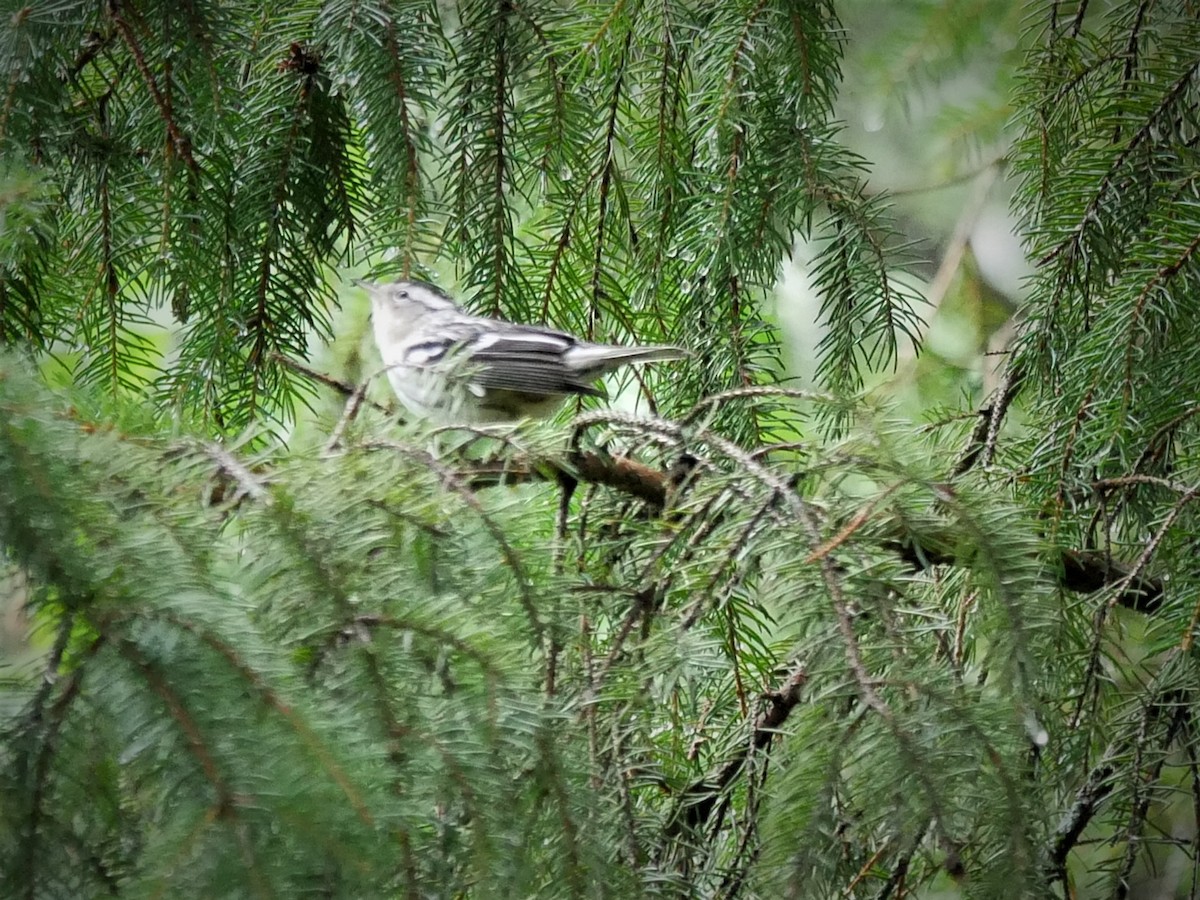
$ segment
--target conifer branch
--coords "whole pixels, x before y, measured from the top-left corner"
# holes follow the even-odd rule
[[[1193,258],[1200,249],[1200,234],[1197,234],[1187,247],[1171,262],[1159,268],[1146,283],[1135,300],[1130,314],[1126,345],[1123,396],[1126,408],[1132,403],[1135,366],[1134,360],[1139,342],[1139,333],[1142,329],[1141,323],[1146,304],[1153,292],[1162,289],[1163,285],[1175,277]]]
[[[402,263],[401,276],[405,278],[409,277],[413,259],[413,251],[416,239],[416,230],[420,176],[417,145],[414,135],[413,124],[410,120],[408,91],[401,62],[402,55],[396,36],[395,21],[389,17],[386,28],[385,45],[390,63],[390,79],[395,91],[405,158],[404,190],[407,226],[405,233],[405,243],[401,256]]]
[[[778,734],[801,698],[803,689],[808,679],[806,668],[797,665],[779,687],[763,695],[766,706],[754,719],[749,737],[742,750],[727,760],[712,774],[692,783],[680,793],[673,812],[669,817],[665,833],[667,837],[676,837],[696,830],[708,820],[719,799],[755,754],[764,751]]]
[[[508,182],[507,129],[511,53],[509,53],[511,0],[497,0],[498,21],[494,25],[493,71],[494,87],[491,142],[492,161],[492,201],[491,218],[493,253],[491,279],[491,312],[498,317],[502,311],[502,298],[506,280],[506,240],[509,234],[508,209],[505,194]]]
[[[1171,110],[1191,87],[1193,79],[1200,68],[1200,59],[1182,71],[1175,82],[1165,93],[1157,106],[1112,162],[1107,172],[1096,188],[1089,202],[1068,235],[1037,261],[1040,267],[1059,260],[1065,254],[1071,261],[1078,257],[1089,229],[1099,221],[1098,211],[1111,191],[1117,187],[1119,173],[1127,162],[1142,144],[1153,139],[1161,116]]]
[[[234,815],[241,801],[223,775],[209,746],[209,742],[203,731],[178,694],[163,675],[145,656],[141,649],[129,639],[122,638],[118,643],[118,651],[139,671],[154,694],[158,696],[182,733],[186,744],[201,772],[215,794],[215,802],[212,808],[217,816]]]
[[[545,629],[533,593],[533,584],[519,555],[500,527],[484,508],[475,494],[469,479],[469,470],[457,470],[445,464],[428,451],[394,441],[375,440],[362,443],[357,447],[367,450],[384,450],[396,452],[419,461],[439,476],[445,486],[453,490],[480,519],[494,539],[511,571],[534,637],[540,641]]]
[[[360,794],[340,765],[305,721],[230,644],[202,626],[172,613],[143,612],[135,614],[139,617],[157,618],[168,622],[186,632],[217,653],[253,690],[267,707],[286,720],[302,743],[310,750],[321,766],[342,792],[362,822],[368,826],[374,826],[374,818]]]
[[[471,489],[536,482],[553,482],[565,476],[617,490],[662,511],[681,484],[684,475],[652,467],[627,457],[575,450],[562,457],[524,458],[517,456],[495,461],[467,461],[456,463],[453,472]],[[1114,603],[1144,613],[1153,614],[1162,603],[1163,586],[1160,581],[1105,558],[1099,553],[1064,549],[1057,558],[1061,567],[1060,585],[1066,590],[1078,593],[1094,593],[1114,585],[1120,588],[1114,596]],[[916,569],[955,564],[954,557],[936,548],[953,544],[948,535],[927,535],[922,541],[911,535],[889,539],[888,545]],[[779,395],[812,398],[809,392],[767,386],[736,389],[699,402],[680,422],[681,427],[698,418],[710,405],[732,399]],[[980,436],[985,424],[991,433],[993,417],[1002,418],[1019,387],[1015,378],[1001,386],[993,405],[980,412],[976,435]],[[301,374],[315,379],[350,398],[357,388],[324,375],[281,355],[280,361]],[[603,415],[578,419],[578,428],[610,417]]]
[[[24,898],[162,892],[186,871],[196,894],[415,896],[432,883],[453,894],[578,896],[599,883],[613,895],[770,897],[799,882],[813,895],[894,898],[970,872],[976,892],[1065,890],[1093,857],[1076,851],[1093,834],[1110,842],[1109,892],[1119,897],[1150,855],[1163,791],[1188,792],[1163,817],[1200,810],[1200,740],[1189,712],[1196,630],[1200,317],[1189,297],[1200,259],[1195,115],[1200,24],[1181,3],[1053,3],[1047,33],[1013,35],[1018,135],[979,131],[1018,176],[1014,203],[1036,272],[1000,385],[973,413],[952,399],[969,441],[898,421],[852,395],[921,328],[899,240],[833,117],[845,44],[836,4],[603,2],[570,7],[517,0],[335,1],[280,10],[192,3],[146,15],[127,0],[108,0],[66,16],[31,6],[0,22],[0,138],[14,168],[0,192],[0,331],[35,355],[33,367],[0,360],[0,555],[29,576],[18,592],[44,658],[3,678],[0,761],[0,866]],[[288,358],[329,332],[330,268],[451,274],[489,311],[614,339],[694,345],[694,366],[638,372],[621,383],[669,401],[666,418],[578,412],[566,431],[453,429],[459,449],[438,455],[360,421],[376,376],[351,384]],[[761,304],[796,236],[816,247],[809,279],[821,304],[818,381],[842,397],[775,388],[780,346]],[[899,3],[884,28],[890,81],[939,43],[929,77],[995,39],[993,4],[974,5],[951,22]],[[324,452],[300,416],[297,453],[272,438],[318,383],[340,393]],[[79,386],[64,401],[29,371],[59,349]],[[1200,841],[1174,839],[1165,868],[1200,855]],[[1122,629],[1116,606],[1155,616],[1151,629]],[[958,226],[942,277],[965,244]],[[926,228],[904,217],[905,239]]]
[[[190,141],[178,124],[172,108],[158,83],[132,28],[120,12],[120,0],[108,0],[108,12],[110,17],[131,53],[154,103],[162,118],[172,144],[176,152],[193,172],[200,172],[200,167],[193,155]],[[86,60],[86,54],[79,59]]]
[[[82,672],[77,672],[61,695],[53,710],[45,710],[49,695],[59,677],[62,658],[75,625],[75,617],[67,614],[60,624],[44,670],[42,684],[33,699],[25,728],[29,732],[41,730],[39,747],[29,775],[32,787],[25,824],[21,853],[27,867],[25,874],[28,886],[25,897],[30,900],[37,895],[33,887],[37,882],[37,864],[40,857],[36,844],[41,838],[41,827],[50,768],[54,758],[55,742],[66,709],[77,692]]]

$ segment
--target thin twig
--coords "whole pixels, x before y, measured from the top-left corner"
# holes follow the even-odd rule
[[[203,453],[218,465],[218,472],[233,481],[238,487],[233,499],[234,503],[242,496],[248,496],[254,501],[269,506],[272,501],[271,496],[255,474],[227,449],[213,442],[203,442],[198,445]]]
[[[805,390],[768,385],[753,385],[724,391],[705,397],[694,405],[678,422],[680,426],[685,426],[696,420],[703,412],[715,406],[721,406],[730,400],[741,399],[753,399],[767,397],[778,397],[799,400],[808,400],[826,403],[831,403],[835,401],[831,395]]]
[[[1099,492],[1106,492],[1126,487],[1141,485],[1151,485],[1161,487],[1179,494],[1185,494],[1190,490],[1187,486],[1164,478],[1135,472],[1127,475],[1093,481],[1091,487]]]
[[[273,360],[299,374],[333,389],[345,397],[351,397],[358,390],[357,386],[335,378],[320,372],[281,353],[273,351],[270,355]],[[394,414],[393,409],[368,399],[367,403],[376,410],[390,416]]]
[[[340,446],[345,432],[349,425],[356,417],[365,396],[365,391],[370,380],[361,383],[351,394],[346,402],[342,413],[326,444],[323,452],[327,455]]]

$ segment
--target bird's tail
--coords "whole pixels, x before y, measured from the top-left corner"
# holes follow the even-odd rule
[[[569,364],[578,372],[594,373],[599,376],[627,364],[678,360],[688,357],[689,353],[682,348],[670,345],[621,346],[615,345],[588,344],[572,348],[569,354]]]

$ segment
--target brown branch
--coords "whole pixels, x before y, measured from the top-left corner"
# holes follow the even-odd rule
[[[590,701],[595,699],[622,651],[626,640],[639,620],[652,614],[655,603],[654,590],[643,590],[636,595],[620,627],[612,639],[608,651],[598,672],[590,679],[586,697]],[[590,710],[595,704],[589,701],[586,706]]]
[[[365,392],[370,382],[369,378],[359,385],[350,396],[344,405],[343,412],[325,445],[325,453],[330,453],[340,446],[346,430],[356,417],[365,398]]]
[[[493,258],[491,315],[499,317],[502,311],[502,300],[504,289],[506,238],[510,236],[507,204],[508,160],[505,141],[510,139],[507,130],[508,116],[515,115],[508,105],[512,62],[510,56],[508,18],[512,9],[506,1],[499,4],[498,19],[494,25],[495,39],[493,76],[495,80],[493,119],[491,133],[494,149],[492,180],[493,191],[492,204]]]
[[[896,482],[871,500],[834,536],[810,552],[805,559],[806,564],[815,562],[827,556],[847,541],[870,520],[871,515],[881,502],[901,487],[902,482]]]
[[[175,119],[173,110],[159,86],[131,27],[121,15],[117,1],[111,0],[109,7],[109,14],[133,56],[135,63],[147,86],[155,105],[159,111],[175,150],[191,170],[199,172],[200,168],[192,153],[190,139],[183,133]]]
[[[353,397],[358,389],[357,386],[320,372],[275,350],[271,355],[272,359],[285,367],[305,377],[318,382],[338,392],[348,399]],[[370,400],[366,403],[378,411],[388,415],[393,414],[393,409]]]
[[[1092,489],[1103,494],[1124,488],[1145,485],[1150,485],[1162,488],[1181,494],[1185,494],[1191,489],[1187,486],[1160,477],[1136,472],[1131,474],[1117,477],[1097,480],[1092,482]]]
[[[590,340],[597,340],[596,329],[597,315],[605,292],[602,283],[604,256],[607,234],[609,200],[613,184],[618,176],[616,144],[618,129],[619,111],[633,33],[630,28],[623,45],[610,102],[607,109],[604,149],[599,174],[595,247],[589,282],[590,301],[588,311],[586,337]]]
[[[877,900],[886,900],[896,892],[899,897],[905,894],[904,886],[912,860],[920,848],[931,823],[927,821],[921,825],[908,848],[900,858],[877,895]]]
[[[1132,769],[1140,774],[1133,782],[1133,795],[1127,823],[1124,829],[1124,856],[1114,878],[1116,889],[1113,894],[1114,900],[1125,900],[1129,895],[1129,880],[1138,857],[1145,847],[1143,836],[1151,806],[1159,792],[1155,790],[1159,783],[1167,757],[1167,752],[1189,719],[1189,703],[1180,693],[1163,697],[1161,702],[1148,709],[1141,724],[1134,750]],[[1153,754],[1152,761],[1145,761],[1146,751],[1152,747],[1149,730],[1169,709],[1172,713],[1167,728]]]
[[[1088,0],[1081,0],[1075,15],[1070,32],[1072,38],[1076,38],[1080,34],[1085,16],[1089,5]]]
[[[944,300],[959,271],[977,224],[991,196],[991,191],[1002,171],[1002,166],[992,164],[986,167],[974,177],[974,184],[968,197],[964,203],[935,275],[925,293],[929,311],[926,315],[926,321],[931,321]]]
[[[1057,560],[1061,568],[1058,578],[1059,585],[1070,592],[1087,594],[1094,593],[1111,586],[1121,585],[1121,589],[1114,600],[1115,604],[1142,613],[1153,614],[1160,608],[1163,598],[1163,584],[1159,579],[1140,574],[1123,584],[1130,577],[1131,569],[1121,564],[1107,561],[1101,552],[1061,549]],[[909,537],[901,540],[889,540],[884,543],[916,569],[921,570],[937,565],[952,565],[957,562],[954,554],[920,543]]]
[[[722,792],[730,785],[753,755],[766,749],[800,701],[802,690],[807,681],[807,672],[803,666],[798,666],[778,689],[762,695],[768,705],[755,719],[749,740],[738,754],[727,761],[716,773],[692,783],[680,795],[665,831],[667,835],[673,837],[699,826],[709,818]]]
[[[278,171],[265,220],[265,233],[258,251],[259,256],[254,309],[245,319],[245,328],[253,334],[246,359],[254,372],[250,397],[250,417],[253,418],[257,406],[262,366],[272,354],[271,331],[275,323],[271,318],[268,301],[271,290],[272,273],[281,248],[284,208],[287,202],[289,182],[305,116],[310,102],[311,77],[307,77],[290,112],[291,124],[281,150]],[[293,44],[293,57],[300,60],[305,59],[303,48]]]
[[[459,466],[457,470],[472,488],[483,488],[508,484],[519,484],[542,481],[556,481],[563,477],[572,477],[588,483],[602,485],[645,502],[653,507],[660,509],[666,504],[671,488],[667,473],[624,456],[612,456],[590,451],[575,451],[561,460],[548,458],[486,461]]]

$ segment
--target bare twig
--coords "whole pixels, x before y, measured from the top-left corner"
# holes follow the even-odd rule
[[[232,453],[220,445],[210,442],[204,442],[199,445],[204,454],[217,464],[219,475],[232,481],[238,487],[233,498],[234,503],[242,496],[247,496],[254,501],[268,506],[272,501],[270,495],[258,477]]]
[[[271,352],[271,358],[286,368],[329,387],[348,398],[353,396],[359,388],[356,386],[322,373],[279,352]],[[369,405],[378,411],[387,415],[391,415],[395,412],[388,407],[373,401],[365,401]]]
[[[966,449],[951,472],[951,478],[956,478],[964,474],[980,460],[985,467],[990,464],[994,455],[1000,427],[1012,403],[1022,387],[1023,373],[1010,365],[1006,370],[1003,378],[990,404],[980,409],[978,413],[979,418]]]

